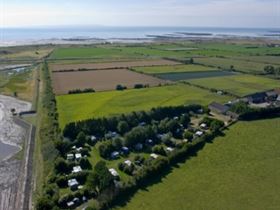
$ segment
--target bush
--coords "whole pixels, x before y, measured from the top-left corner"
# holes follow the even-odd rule
[[[144,85],[142,84],[135,84],[134,87],[135,89],[139,89],[144,88]]]
[[[130,128],[127,122],[125,121],[120,121],[117,126],[117,129],[120,134],[124,134],[129,131]]]
[[[87,93],[91,93],[95,92],[95,90],[91,88],[87,88],[83,90],[77,89],[68,91],[68,94],[74,94]]]
[[[62,174],[67,173],[68,173],[70,169],[69,170],[69,166],[68,164],[64,159],[60,157],[60,158],[57,159],[54,164],[55,169],[56,173]]]
[[[165,156],[166,156],[166,152],[163,146],[159,145],[157,145],[152,148],[153,153],[159,154]]]
[[[185,131],[183,137],[188,140],[191,141],[193,138],[193,133],[189,131]]]
[[[53,209],[54,205],[54,202],[50,199],[51,198],[47,196],[43,196],[41,197],[37,200],[36,207],[37,210],[48,210]]]
[[[116,86],[116,90],[122,91],[123,90],[127,89],[127,87],[119,84]]]
[[[80,161],[80,165],[82,169],[87,170],[93,169],[92,168],[91,164],[87,158],[82,158]]]
[[[111,141],[107,141],[105,142],[100,144],[98,148],[99,152],[101,157],[105,158],[109,158],[111,154],[114,150],[114,148]]]
[[[68,181],[66,177],[64,176],[60,176],[56,179],[56,183],[60,188],[64,188],[67,187],[68,182],[66,181]]]

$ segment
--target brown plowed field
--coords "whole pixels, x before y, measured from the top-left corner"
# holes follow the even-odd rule
[[[115,90],[116,86],[119,84],[126,86],[128,88],[134,88],[134,84],[140,84],[152,86],[157,86],[160,84],[166,84],[167,81],[143,74],[138,73],[125,69],[112,69],[108,70],[83,71],[63,72],[53,72],[52,74],[53,86],[55,94],[59,95],[62,94],[68,94],[69,90],[92,88],[96,91],[100,91]]]
[[[79,70],[87,70],[85,69],[92,70],[110,69],[123,68],[135,67],[150,66],[155,66],[172,65],[176,65],[181,64],[181,63],[173,61],[160,59],[162,60],[152,60],[134,61],[114,62],[102,63],[98,63],[78,64],[51,64],[50,66],[52,71],[65,71],[74,70],[72,71]]]

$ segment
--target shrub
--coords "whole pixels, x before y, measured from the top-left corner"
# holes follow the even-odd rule
[[[36,207],[37,210],[48,210],[53,209],[54,205],[54,202],[50,199],[51,198],[47,196],[43,196],[41,197],[37,200]]]
[[[186,139],[191,141],[193,138],[193,133],[189,131],[185,131],[183,137]]]
[[[67,173],[69,172],[69,168],[68,164],[64,159],[60,157],[60,158],[57,159],[54,164],[55,169],[56,173],[61,173],[59,174]]]
[[[159,154],[165,156],[166,156],[166,152],[163,146],[161,145],[157,145],[153,147],[152,150],[154,153]]]
[[[67,186],[67,181],[68,181],[66,177],[64,176],[59,176],[58,178],[57,176],[56,183],[60,188],[68,187]]]
[[[135,84],[134,87],[135,89],[139,89],[144,88],[144,85],[142,84]]]
[[[127,89],[127,87],[119,84],[116,86],[116,90],[122,91],[123,90]]]
[[[86,158],[82,158],[80,161],[80,165],[82,169],[86,170],[87,168],[88,170],[92,169],[92,167],[88,159]]]

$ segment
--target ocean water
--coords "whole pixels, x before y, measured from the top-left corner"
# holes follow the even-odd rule
[[[85,40],[90,41],[121,40],[153,39],[157,36],[180,37],[186,38],[201,37],[264,37],[274,39],[280,39],[280,29],[270,28],[265,29],[251,28],[248,29],[244,28],[222,28],[200,27],[109,27],[91,26],[83,27],[51,27],[45,28],[41,27],[35,28],[0,28],[0,46],[43,43],[54,43],[60,41],[70,41]]]

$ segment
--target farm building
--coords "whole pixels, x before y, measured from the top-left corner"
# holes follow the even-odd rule
[[[226,114],[226,113],[229,109],[229,107],[216,102],[212,102],[208,107],[210,110],[212,112],[220,114]]]
[[[266,102],[266,98],[267,96],[265,92],[260,92],[262,93],[256,93],[246,96],[248,99],[249,103],[253,103],[257,104]]]

